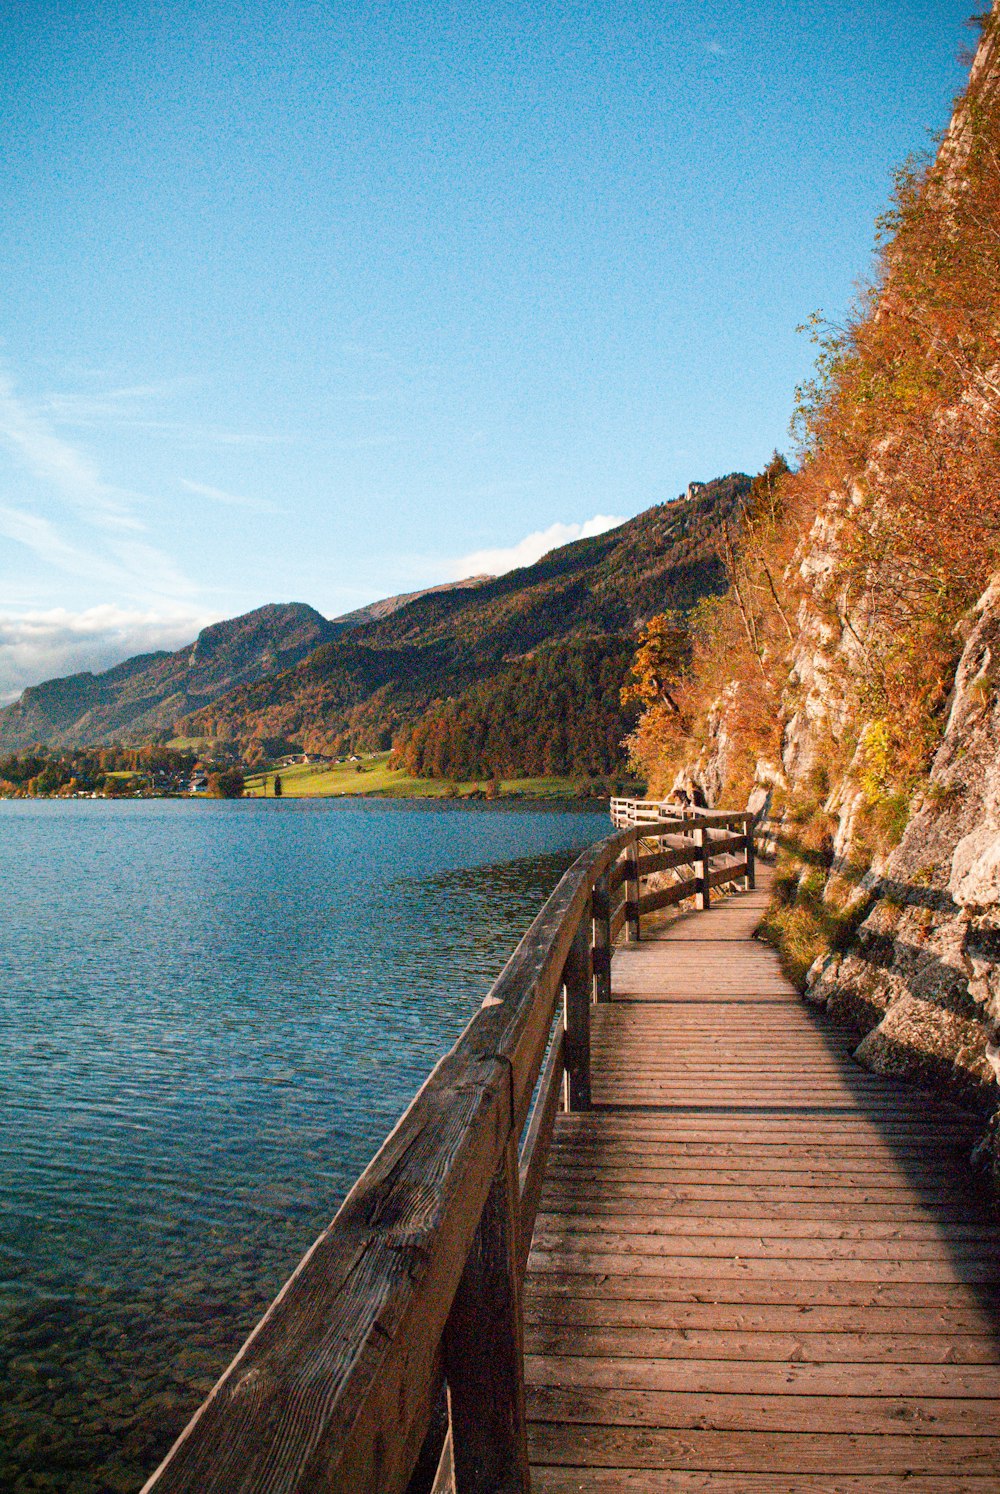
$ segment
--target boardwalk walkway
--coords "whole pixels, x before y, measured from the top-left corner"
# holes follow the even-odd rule
[[[852,1063],[845,1034],[803,1003],[782,976],[773,952],[750,938],[767,901],[766,872],[756,893],[739,894],[706,913],[685,917],[613,959],[614,1002],[593,1009],[594,1111],[559,1117],[534,1240],[525,1295],[528,1404],[534,1489],[540,1494],[707,1490],[717,1494],[930,1494],[1000,1492],[1000,1233],[964,1176],[971,1130],[965,1117],[909,1088],[869,1075]]]

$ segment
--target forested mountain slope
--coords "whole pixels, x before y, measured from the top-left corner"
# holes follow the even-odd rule
[[[687,608],[727,585],[717,549],[722,525],[733,517],[750,479],[738,473],[708,484],[690,498],[655,506],[612,531],[556,549],[537,563],[467,589],[432,592],[323,646],[289,672],[236,690],[178,723],[184,735],[239,742],[252,755],[254,741],[284,739],[314,751],[388,747],[402,730],[412,727],[426,710],[486,713],[496,732],[508,734],[507,771],[525,771],[543,759],[557,772],[606,772],[621,764],[620,742],[629,726],[618,697],[637,627],[664,607]],[[421,771],[455,774],[459,761],[481,773],[494,769],[453,732],[450,747],[422,760]],[[530,683],[546,673],[550,686],[538,691]]]

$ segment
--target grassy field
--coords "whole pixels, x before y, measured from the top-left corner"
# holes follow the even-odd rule
[[[320,765],[297,765],[279,769],[284,797],[315,797],[373,795],[400,797],[448,798],[484,794],[488,787],[488,780],[455,783],[446,780],[415,778],[401,770],[393,770],[388,767],[388,753],[363,758],[360,763]],[[543,777],[507,780],[500,785],[501,796],[546,797],[575,797],[579,792],[579,781],[570,778]],[[274,770],[248,777],[245,792],[247,797],[264,797],[272,797]]]

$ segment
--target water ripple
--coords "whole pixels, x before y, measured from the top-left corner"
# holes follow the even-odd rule
[[[575,850],[609,829],[604,814],[384,804],[150,802],[0,804],[0,867],[6,907],[0,954],[0,1489],[103,1494],[137,1488],[396,1119],[431,1066],[453,1040]]]

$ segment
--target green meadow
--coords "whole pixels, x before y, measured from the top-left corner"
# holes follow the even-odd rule
[[[402,770],[391,769],[388,765],[389,753],[363,757],[358,763],[300,764],[249,775],[246,782],[245,796],[251,797],[273,796],[275,771],[280,775],[284,797],[368,796],[446,798],[484,796],[490,791],[489,779],[460,782],[415,777]],[[548,776],[505,780],[499,784],[499,795],[507,797],[579,797],[582,790],[580,779]]]

